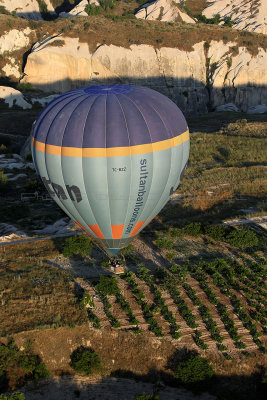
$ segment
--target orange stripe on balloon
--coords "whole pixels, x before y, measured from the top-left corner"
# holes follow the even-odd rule
[[[115,239],[120,239],[122,237],[124,226],[124,224],[120,225],[111,225],[112,231],[112,238]]]
[[[141,222],[137,222],[133,230],[130,235],[130,237],[131,237],[137,234],[137,233],[141,228],[146,221],[139,221]]]
[[[133,146],[125,147],[103,148],[86,148],[64,147],[46,144],[38,141],[33,138],[32,141],[32,145],[36,150],[50,154],[69,156],[76,157],[112,157],[121,156],[136,155],[154,152],[168,149],[179,145],[189,140],[189,130],[173,138],[157,142]]]
[[[104,239],[104,237],[98,225],[96,224],[94,225],[88,225],[89,227],[94,233],[98,238]]]

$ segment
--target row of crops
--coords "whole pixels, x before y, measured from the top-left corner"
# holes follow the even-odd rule
[[[225,353],[223,354],[230,359],[225,342],[231,340],[231,347],[244,350],[248,347],[246,341],[250,342],[261,351],[265,353],[263,337],[266,333],[266,287],[264,281],[266,274],[266,268],[263,262],[241,264],[235,261],[222,259],[217,259],[211,262],[203,262],[196,265],[172,265],[169,270],[162,268],[157,268],[154,273],[143,267],[139,267],[136,274],[129,271],[119,277],[107,277],[101,276],[99,282],[95,284],[95,289],[103,304],[104,311],[111,325],[115,328],[122,326],[119,321],[121,314],[125,314],[132,331],[136,333],[141,333],[140,312],[149,330],[158,337],[168,335],[174,340],[183,339],[185,329],[181,327],[181,323],[187,325],[186,334],[190,331],[192,339],[199,348],[204,350],[208,349],[210,340],[215,342],[218,350]],[[87,312],[89,319],[95,328],[101,328],[101,322],[96,312],[91,309]],[[122,281],[134,300],[135,305],[129,303],[117,283]],[[123,312],[115,315],[111,312],[113,298]],[[249,355],[248,351],[243,352]]]

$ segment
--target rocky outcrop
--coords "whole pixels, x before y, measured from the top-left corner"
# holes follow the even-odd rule
[[[0,86],[0,100],[6,104],[7,104],[9,108],[14,107],[15,105],[23,109],[29,109],[33,107],[24,99],[24,98],[21,92],[10,87],[2,86]]]
[[[0,3],[1,6],[5,7],[6,10],[10,12],[15,12],[17,16],[21,17],[26,19],[41,20],[43,19],[41,14],[42,10],[40,10],[40,6],[37,0],[29,0],[25,1],[19,0],[1,0]],[[46,7],[46,12],[48,12],[52,14],[56,14],[54,8],[51,3],[50,0],[42,0],[42,2]]]
[[[36,43],[27,59],[27,63],[24,70],[25,76],[21,81],[23,83],[31,83],[33,86],[49,92],[64,92],[70,89],[86,85],[90,82],[91,84],[99,82],[114,81],[118,80],[118,76],[90,54],[87,43],[80,43],[78,38],[62,38],[58,36],[41,43]]]
[[[82,0],[78,5],[74,7],[71,11],[67,12],[61,12],[59,15],[60,18],[71,18],[77,16],[88,16],[88,15],[85,10],[86,7],[89,3],[89,5],[100,6],[100,4],[98,0]]]
[[[179,8],[178,5],[180,2],[179,0],[173,1],[175,0],[156,0],[149,3],[144,4],[135,14],[137,18],[149,20],[158,20],[168,22],[179,21],[179,20],[184,22],[191,23],[195,23],[195,21]]]
[[[95,84],[120,82],[147,86],[155,89],[172,98],[185,113],[202,113],[228,103],[233,103],[240,111],[245,111],[250,107],[267,103],[267,53],[260,48],[257,56],[253,56],[243,47],[238,48],[234,42],[226,44],[221,41],[211,41],[208,47],[204,42],[196,43],[193,47],[193,51],[189,52],[174,48],[162,47],[157,49],[149,45],[132,45],[128,48],[111,45],[100,45],[94,53],[90,53],[87,43],[80,43],[78,38],[56,37],[51,40],[35,45],[32,52],[28,57],[24,72],[25,76],[21,82],[30,84],[45,91],[63,92],[76,87]]]
[[[27,27],[24,30],[12,29],[0,36],[0,59],[1,63],[0,68],[0,75],[7,77],[12,77],[17,80],[23,75],[21,70],[23,61],[20,52],[22,49],[27,50],[30,44],[31,38],[31,29]]]
[[[27,27],[27,28],[21,31],[17,30],[18,29],[13,29],[8,32],[3,34],[0,38],[0,54],[2,54],[5,52],[13,52],[22,48],[29,45],[30,42],[29,35],[31,32],[30,28]]]
[[[202,12],[207,18],[211,18],[219,13],[222,18],[229,17],[233,23],[233,27],[241,30],[245,30],[257,32],[267,34],[267,0],[208,0],[211,4]]]

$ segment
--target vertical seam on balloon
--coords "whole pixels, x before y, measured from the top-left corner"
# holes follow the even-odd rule
[[[46,151],[47,147],[47,140],[49,133],[51,129],[51,127],[59,113],[63,110],[65,106],[69,105],[72,101],[79,97],[80,96],[77,96],[62,107],[56,114],[53,119],[52,123],[50,125],[46,135],[45,142],[45,152],[44,156],[45,164],[47,175],[50,179],[48,172],[47,163],[47,155]],[[60,204],[61,204],[61,202],[56,192],[55,195]],[[68,209],[67,211],[69,212]]]
[[[157,208],[162,199],[163,196],[169,181],[170,175],[170,174],[172,167],[173,151],[174,147],[171,148],[167,150],[171,150],[171,159],[169,173],[168,177],[166,181],[166,183],[162,192],[159,199],[153,208],[153,212],[149,215],[148,220],[150,217],[150,219],[155,215],[155,211]],[[159,209],[158,213],[160,211]]]
[[[63,171],[62,164],[62,150],[63,146],[62,146],[64,138],[64,135],[67,127],[70,121],[72,114],[71,114],[65,126],[64,131],[62,138],[62,141],[60,149],[61,153],[60,157],[61,163],[61,169],[63,180],[66,187],[66,185],[65,176]],[[75,210],[76,210],[78,215],[80,219],[86,227],[85,229],[88,230],[88,228],[90,229],[88,226],[88,225],[82,216],[80,212],[75,203],[72,202],[72,205]],[[74,109],[73,111],[77,109],[81,104],[82,103],[88,99],[88,97],[85,97],[85,99],[81,100],[78,104]]]
[[[60,149],[60,158],[61,172],[62,178],[65,186],[66,188],[66,182],[65,177],[62,166],[62,156],[63,158],[62,151],[62,146],[64,138],[64,134],[67,126],[70,120],[72,114],[71,114],[68,119],[67,123],[65,125],[63,133],[62,138]],[[87,226],[86,222],[85,222],[76,206],[75,205],[74,203],[71,203],[74,209],[76,210],[79,217],[82,222],[85,226]],[[85,99],[82,99],[75,108],[76,109]],[[68,211],[69,211],[67,207],[65,207]],[[64,105],[63,109],[65,107]],[[72,220],[74,219],[72,218],[71,218]],[[78,222],[82,223],[79,221],[78,221]],[[76,221],[76,218],[75,219]]]
[[[153,105],[149,104],[148,106],[152,108],[159,117],[163,124],[167,133],[168,133],[169,130],[166,125],[160,114],[160,112],[156,109],[155,109]],[[172,133],[173,132],[170,132],[172,136],[171,138],[167,137],[167,139],[170,139],[174,137]]]
[[[82,173],[83,181],[84,183],[85,181],[84,176],[84,170],[83,165],[86,158],[87,157],[83,157],[84,147],[83,148],[84,139],[84,135],[83,133],[82,148]],[[91,207],[89,200],[89,199],[85,184],[85,183],[84,184],[84,187],[88,204],[90,205],[92,213],[94,217],[96,224],[97,222],[94,211],[93,212],[93,207]],[[85,128],[90,112],[93,106],[98,98],[98,96],[95,96],[95,99],[93,103],[92,103],[87,115],[86,119],[85,120],[84,128]]]
[[[37,122],[37,123],[33,130],[33,131],[37,131],[39,128],[44,119],[52,108],[57,105],[59,104],[62,99],[63,95],[55,99],[50,103],[43,109],[41,114],[40,117],[40,121],[38,117]],[[67,99],[73,96],[65,96],[66,100]],[[49,107],[52,106],[49,110],[48,111],[48,106]],[[78,97],[80,96],[76,96],[75,99]],[[53,103],[56,102],[56,104]],[[67,104],[69,104],[68,102]]]
[[[131,192],[131,187],[132,187],[131,183],[132,179],[132,154],[131,154],[130,155],[130,166],[131,164],[130,171],[130,190],[128,198],[128,202],[125,216],[124,221],[124,227],[125,225],[127,216],[129,208]],[[122,112],[124,118],[127,131],[129,147],[130,149],[130,154],[131,152],[130,139],[130,135],[129,133],[128,126],[125,114],[122,106],[120,102],[118,97],[116,96],[118,102],[121,108]],[[120,245],[120,242],[119,243]]]
[[[138,110],[142,116],[144,120],[147,127],[151,142],[151,147],[152,145],[152,137],[150,133],[149,127],[147,123],[146,119],[145,119],[143,114],[137,105],[129,96],[125,95],[124,96],[126,97],[131,101]],[[152,169],[152,175],[151,184],[148,191],[147,196],[147,200],[145,201],[148,201],[152,186],[153,182],[153,175],[154,157],[154,152],[152,151],[152,166],[151,171]],[[147,204],[145,204],[141,212],[137,221],[138,223],[139,219],[142,220],[141,217],[142,214],[145,209],[146,205]],[[151,152],[149,153],[150,155],[151,153]]]
[[[105,157],[106,163],[106,170],[107,188],[107,197],[109,214],[110,220],[110,224],[109,224],[111,232],[112,240],[112,246],[114,246],[114,242],[112,233],[111,222],[111,213],[110,206],[109,191],[108,174],[108,161],[109,163],[108,157]],[[107,112],[106,114],[107,106],[107,97],[108,95],[106,93],[105,98],[105,110],[104,114],[105,128],[105,150],[107,147],[107,131],[106,127],[107,121]]]

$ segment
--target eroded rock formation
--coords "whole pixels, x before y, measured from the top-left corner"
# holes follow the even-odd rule
[[[193,47],[193,51],[189,52],[174,48],[162,47],[157,49],[149,45],[132,45],[128,48],[111,45],[101,45],[94,52],[90,53],[87,43],[80,43],[78,38],[58,37],[40,44],[36,44],[28,58],[24,71],[25,75],[21,83],[29,83],[45,91],[63,92],[76,87],[95,84],[120,82],[147,86],[155,89],[172,98],[185,113],[202,113],[228,103],[233,103],[242,111],[246,111],[249,107],[267,103],[267,54],[261,47],[257,55],[253,56],[243,47],[237,47],[235,42],[225,44],[221,41],[213,41],[208,45],[203,42],[196,43]]]

